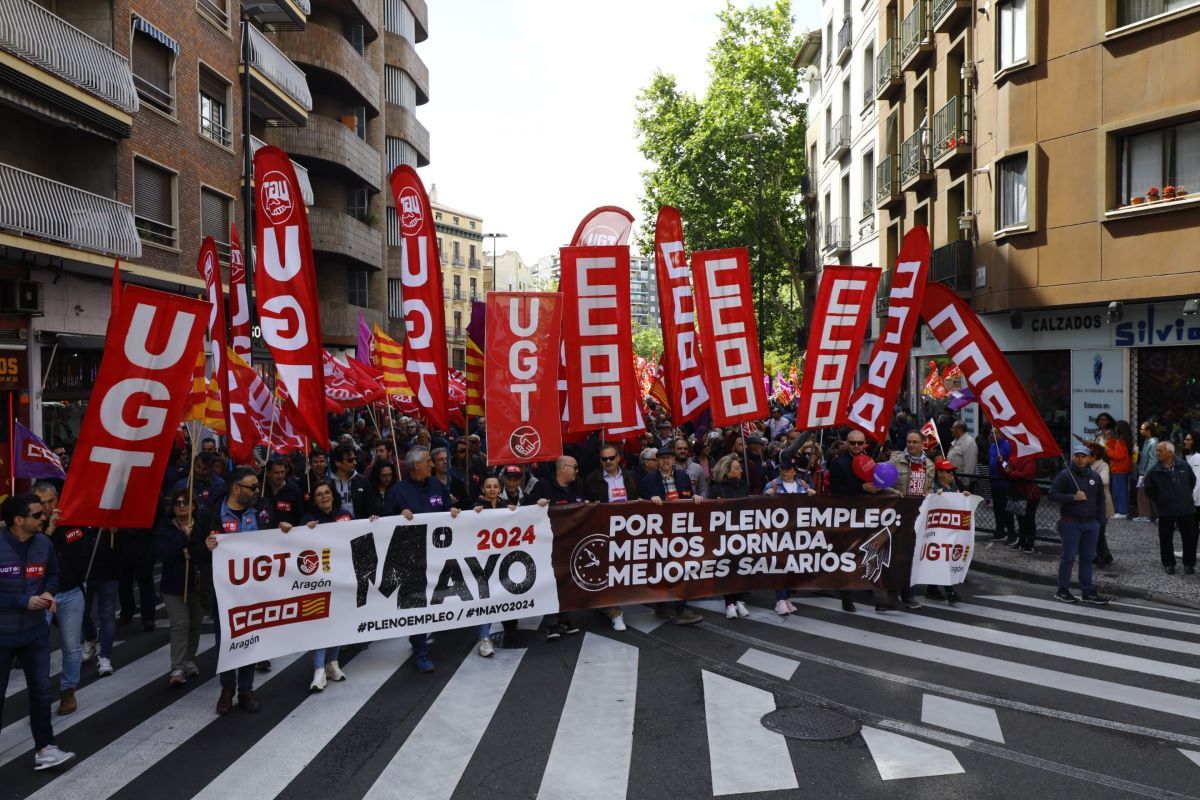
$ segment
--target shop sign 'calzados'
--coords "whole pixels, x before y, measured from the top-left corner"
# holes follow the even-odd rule
[[[681,218],[677,209],[665,205],[659,210],[655,231],[655,256],[658,298],[660,306],[664,347],[662,360],[672,419],[675,425],[682,425],[701,413],[707,405],[709,396],[702,372],[701,353],[696,336],[696,303],[684,244]]]
[[[750,282],[748,254],[744,248],[727,249],[694,253],[692,258],[701,346],[704,357],[705,383],[710,393],[713,425],[726,426],[768,417],[767,399],[763,390],[764,380]]]
[[[153,525],[164,472],[189,391],[196,354],[201,348],[208,308],[201,301],[135,286],[125,287],[118,312],[112,321],[103,356],[75,450],[76,469],[69,471],[60,502],[62,519],[78,526],[147,528]]]
[[[561,430],[557,392],[558,366],[562,324],[561,295],[556,293],[513,293],[491,292],[487,296],[486,317],[485,375],[487,452],[489,464],[522,463],[555,459],[562,454]]]
[[[326,423],[322,370],[321,328],[314,261],[307,216],[292,162],[281,149],[265,145],[254,154],[258,259],[255,277],[256,300],[262,336],[274,359],[278,377],[297,407],[300,432],[322,447],[328,447],[328,427]]]

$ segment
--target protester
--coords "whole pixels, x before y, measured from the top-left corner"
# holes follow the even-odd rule
[[[453,482],[461,486],[459,500],[464,507],[480,496],[485,475],[482,463],[470,456],[469,443],[467,439],[461,438],[454,443],[453,454],[449,468],[449,473]]]
[[[1145,473],[1143,487],[1145,496],[1153,503],[1158,515],[1158,527],[1161,561],[1166,574],[1175,574],[1176,560],[1174,553],[1174,530],[1178,528],[1182,544],[1182,558],[1185,575],[1195,574],[1197,551],[1197,520],[1193,495],[1197,482],[1196,475],[1188,464],[1176,458],[1174,445],[1167,441],[1159,441],[1155,447],[1156,463]]]
[[[536,504],[542,506],[571,504],[584,502],[585,498],[577,478],[578,468],[577,462],[573,457],[563,455],[555,461],[555,477],[551,480],[539,481],[532,492],[526,495],[522,502],[526,505]],[[555,641],[565,634],[576,634],[580,630],[569,612],[545,615],[546,641]]]
[[[924,437],[919,431],[911,430],[906,434],[905,450],[893,454],[889,462],[896,467],[897,479],[891,488],[904,496],[923,497],[933,490],[935,479],[935,464],[924,454]],[[899,592],[900,602],[909,609],[918,609],[922,606],[915,598],[912,586],[905,585]],[[877,611],[885,610],[881,605],[880,598],[877,594],[876,599]],[[891,604],[884,603],[885,608]]]
[[[160,589],[170,625],[170,658],[171,670],[167,684],[173,688],[184,685],[188,678],[199,676],[199,670],[195,662],[203,620],[210,600],[202,591],[198,572],[190,557],[189,544],[198,507],[185,490],[176,489],[171,493],[168,503],[167,518],[160,523],[154,532],[156,558],[162,563]]]
[[[382,516],[385,509],[387,494],[397,478],[396,466],[389,461],[375,461],[373,465],[370,474],[367,479],[368,488],[363,497],[361,512],[365,517]]]
[[[56,746],[51,721],[49,679],[50,675],[49,614],[56,610],[55,596],[59,587],[59,564],[50,538],[42,533],[46,515],[45,508],[35,494],[8,496],[0,506],[0,516],[5,526],[0,532],[0,563],[19,565],[21,569],[0,571],[0,710],[1,714],[13,663],[19,660],[26,679],[29,721],[35,745],[34,769],[39,771],[63,765],[74,757],[74,753],[62,751]]]
[[[340,444],[331,452],[332,468],[330,480],[334,490],[336,505],[351,519],[364,516],[363,504],[368,487],[366,479],[356,471],[356,457],[353,448],[344,444]],[[315,481],[309,495],[316,487]],[[310,509],[313,502],[310,498]]]
[[[526,504],[524,500],[528,492],[524,484],[524,473],[521,466],[514,464],[510,464],[503,467],[500,472],[501,488],[501,499],[504,504],[517,506]]]
[[[718,460],[713,472],[713,480],[710,485],[708,498],[712,500],[744,498],[749,496],[749,488],[744,479],[742,462],[735,454],[727,454]],[[751,614],[744,603],[745,593],[724,594],[725,613],[726,619],[747,618]],[[786,609],[783,614],[792,613]]]
[[[1017,455],[1001,466],[1008,488],[1008,511],[1017,523],[1017,538],[1007,543],[1010,548],[1019,550],[1027,555],[1036,552],[1036,512],[1040,503],[1041,491],[1036,482],[1036,458],[1032,456],[1021,456]]]
[[[1115,424],[1113,433],[1104,444],[1110,469],[1110,485],[1114,509],[1113,519],[1126,519],[1129,511],[1130,476],[1133,470],[1132,455],[1132,435],[1128,421],[1120,420]]]
[[[944,457],[954,465],[957,474],[961,480],[976,473],[978,460],[978,448],[974,439],[969,435],[966,425],[961,421],[956,421],[951,425],[952,441]]]
[[[767,495],[800,494],[814,497],[817,493],[802,479],[798,477],[797,462],[790,452],[785,452],[780,456],[779,467],[779,475],[767,484],[763,493]],[[775,612],[781,616],[786,616],[797,612],[797,607],[789,600],[790,592],[785,589],[780,589],[775,592],[776,599]],[[744,606],[737,608],[739,615]],[[727,606],[726,616],[730,617]]]
[[[1198,524],[1200,528],[1200,432],[1191,431],[1185,437],[1185,461],[1192,469],[1197,479],[1196,485],[1193,489],[1193,504],[1196,508]]]
[[[119,625],[127,625],[131,623],[136,612],[140,611],[143,630],[147,632],[155,630],[157,595],[155,591],[153,574],[155,561],[153,529],[121,528],[118,537],[121,566],[118,591],[120,608]],[[135,603],[134,590],[136,585],[139,602]]]
[[[506,504],[502,499],[499,479],[495,477],[488,477],[483,480],[481,494],[474,508],[475,512],[479,513],[486,509],[494,510],[506,508],[511,511],[517,508],[517,504]],[[477,648],[478,655],[485,658],[491,658],[494,654],[494,647],[490,639],[491,623],[482,623],[479,629],[479,640]],[[506,638],[514,636],[517,630],[517,619],[502,621]],[[625,630],[623,623],[619,630]],[[614,628],[618,629],[615,621]]]
[[[117,623],[117,603],[121,563],[117,529],[101,528],[97,534],[91,562],[91,567],[87,574],[85,606],[85,638],[94,640],[98,637],[96,672],[99,677],[111,676],[115,670],[112,659]],[[85,641],[84,652],[86,657],[88,648]]]
[[[864,494],[875,494],[879,492],[879,488],[869,481],[864,482],[853,473],[853,459],[864,454],[866,443],[865,435],[861,431],[851,430],[845,440],[845,448],[829,461],[829,475],[830,493],[839,496],[860,496]],[[855,614],[856,610],[849,591],[842,590],[840,594],[842,610]]]
[[[992,539],[1004,539],[1009,543],[1020,539],[1013,514],[1009,507],[1009,484],[1005,477],[1007,473],[1012,452],[1012,445],[1006,438],[997,438],[996,430],[992,429],[988,450],[990,487],[996,526]]]
[[[58,492],[52,484],[40,480],[34,487],[34,494],[41,502],[46,515],[44,532],[51,537],[59,566],[59,582],[54,615],[58,625],[62,657],[62,666],[59,682],[59,715],[67,715],[77,710],[76,690],[80,683],[82,660],[83,619],[86,607],[84,587],[94,548],[96,534],[94,529],[71,526],[59,526]]]
[[[1142,422],[1138,432],[1142,437],[1142,443],[1139,451],[1138,464],[1137,500],[1138,515],[1132,521],[1137,522],[1153,522],[1157,513],[1153,504],[1153,500],[1146,493],[1144,484],[1146,476],[1156,463],[1156,449],[1159,439],[1157,432],[1158,425],[1152,421]]]
[[[353,516],[345,510],[344,506],[335,503],[336,490],[333,481],[321,481],[313,486],[311,502],[302,523],[312,530],[318,525],[352,520]],[[339,660],[340,645],[310,651],[314,673],[309,689],[313,692],[320,692],[326,688],[328,680],[339,682],[346,680],[346,674],[340,669]]]
[[[1059,531],[1062,544],[1056,599],[1066,603],[1078,603],[1081,599],[1070,592],[1071,577],[1075,562],[1078,557],[1078,575],[1084,604],[1105,605],[1110,599],[1097,593],[1093,585],[1092,567],[1099,531],[1099,523],[1105,513],[1105,504],[1102,496],[1103,487],[1098,476],[1087,465],[1090,453],[1086,445],[1077,442],[1072,448],[1071,464],[1055,477],[1050,488],[1049,500],[1061,504]]]
[[[963,490],[959,484],[956,474],[957,466],[948,459],[940,459],[935,462],[935,476],[932,493],[955,492],[962,491],[965,495],[970,493]],[[932,600],[945,600],[949,605],[954,606],[959,602],[960,598],[953,585],[939,586],[929,585],[926,590],[926,597]]]
[[[304,494],[294,480],[288,476],[288,465],[283,459],[275,457],[268,462],[265,472],[266,479],[260,508],[277,522],[286,522],[293,526],[299,523],[303,515]]]
[[[674,449],[670,446],[664,446],[657,451],[656,470],[644,476],[639,483],[639,492],[641,497],[659,505],[664,501],[687,500],[699,501],[701,498],[694,496],[691,482],[686,472],[675,467],[674,458]]]
[[[705,471],[701,466],[692,456],[692,449],[685,437],[677,437],[672,444],[677,468],[684,470],[687,474],[691,483],[694,493],[698,498],[707,496],[708,477]]]

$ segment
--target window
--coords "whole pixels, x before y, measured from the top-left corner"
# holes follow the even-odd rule
[[[355,123],[354,131],[359,138],[365,140],[367,134],[366,125],[367,121],[366,106],[357,106],[353,108],[353,115]]]
[[[388,171],[389,175],[399,164],[406,164],[415,168],[418,164],[416,150],[405,140],[394,137],[386,137],[385,145],[388,162]]]
[[[1195,0],[1118,0],[1118,26],[1130,25],[1156,16],[1168,13],[1184,8],[1200,4]]]
[[[461,275],[453,275],[453,299],[458,300],[462,299],[461,280]]]
[[[347,300],[348,304],[361,307],[368,307],[368,281],[369,277],[367,273],[362,271],[347,271]]]
[[[173,173],[139,158],[134,159],[134,207],[135,223],[140,237],[144,242],[174,248],[177,244],[177,231],[175,221],[175,177]]]
[[[479,266],[479,263],[477,258],[476,247],[473,243],[469,247],[469,267],[475,268]]]
[[[415,30],[415,19],[407,4],[401,0],[385,0],[384,6],[385,14],[385,30],[400,35],[409,41],[415,43],[416,39]]]
[[[445,265],[447,262],[446,252],[444,246],[443,238],[438,237],[437,244],[441,264]],[[436,216],[440,219],[440,214]]]
[[[416,85],[408,74],[402,69],[385,64],[385,93],[387,102],[405,107],[410,110],[416,109]]]
[[[460,225],[460,219],[458,216],[454,216],[453,219],[453,223],[456,225]]]
[[[471,300],[474,301],[478,299],[477,286],[477,279],[473,277],[469,279],[469,295]]]
[[[998,187],[998,223],[997,228],[1001,230],[1029,226],[1028,195],[1028,153],[1020,153],[999,162],[998,169],[999,174]]]
[[[997,58],[998,68],[1002,70],[1028,61],[1028,53],[1027,0],[1006,0],[998,5],[999,16]]]
[[[364,55],[366,46],[365,37],[365,27],[361,24],[348,24],[345,29],[345,37],[354,49],[360,55]]]
[[[874,46],[869,44],[864,50],[863,65],[864,107],[866,109],[873,108],[875,102],[876,88],[874,75],[875,61]]]
[[[364,223],[368,222],[369,212],[369,191],[364,187],[346,189],[346,213]]]
[[[402,288],[402,279],[396,278],[389,278],[387,286],[388,290],[388,317],[394,319],[399,319],[403,318]]]
[[[229,21],[228,6],[228,0],[197,0],[197,6],[200,11],[214,22],[223,30],[227,30]]]
[[[874,187],[875,173],[874,156],[872,151],[868,151],[863,155],[862,164],[862,217],[872,217],[874,213],[875,198]]]
[[[1167,185],[1191,190],[1200,189],[1200,122],[1189,123],[1118,137],[1120,165],[1118,192],[1121,205],[1129,204],[1132,197],[1145,195],[1151,186],[1161,190]]]
[[[232,199],[208,188],[201,188],[201,236],[206,237],[210,236],[215,240],[220,258],[223,262],[228,262],[230,257],[230,222]]]
[[[388,206],[386,210],[387,234],[387,245],[397,247],[402,246],[402,235],[400,230],[399,217],[394,206]]]
[[[452,363],[454,369],[460,372],[464,372],[466,370],[465,357],[465,350],[462,348],[452,348]]]
[[[156,38],[145,30],[151,26],[135,16],[136,26],[133,32],[131,65],[135,84],[140,98],[153,107],[172,116],[175,110],[174,81],[175,50],[163,40],[177,47],[172,40],[164,36]]]
[[[201,135],[225,147],[231,147],[231,133],[227,116],[229,83],[201,65],[199,72],[199,130]]]
[[[454,330],[454,336],[457,338],[462,336],[462,312],[457,310],[453,312]]]
[[[476,229],[476,222],[472,219],[469,224],[469,225],[472,230]]]

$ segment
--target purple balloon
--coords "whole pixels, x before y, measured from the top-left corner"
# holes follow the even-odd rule
[[[898,472],[896,466],[888,462],[883,462],[876,465],[872,480],[875,485],[882,489],[892,487],[898,478]]]

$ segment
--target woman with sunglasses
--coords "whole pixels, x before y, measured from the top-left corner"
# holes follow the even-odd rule
[[[199,572],[192,562],[188,548],[197,507],[186,489],[175,489],[169,496],[166,517],[154,531],[156,557],[162,564],[160,589],[170,625],[170,653],[171,669],[168,686],[175,688],[183,685],[188,678],[200,675],[195,660],[203,619],[209,605],[207,596],[202,593]]]
[[[353,516],[339,505],[335,503],[335,487],[331,481],[322,480],[314,484],[311,495],[310,508],[303,521],[304,525],[310,529],[314,529],[319,525],[353,520]],[[338,661],[341,646],[332,647],[311,651],[314,673],[313,679],[310,685],[310,691],[319,692],[325,688],[329,679],[338,682],[346,680],[346,676],[340,668]]]

